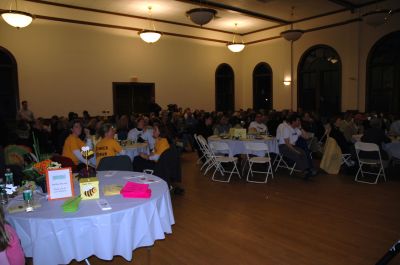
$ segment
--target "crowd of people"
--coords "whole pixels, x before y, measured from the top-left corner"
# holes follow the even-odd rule
[[[279,111],[255,111],[251,109],[228,112],[193,110],[189,108],[183,109],[174,104],[168,105],[168,109],[162,110],[156,113],[123,115],[103,116],[92,117],[87,111],[83,111],[81,118],[77,113],[70,112],[67,117],[54,116],[49,119],[35,118],[33,112],[29,110],[28,103],[24,101],[17,116],[17,127],[15,133],[15,143],[32,147],[33,142],[32,135],[37,138],[42,153],[57,153],[70,158],[74,164],[84,163],[85,161],[80,152],[80,148],[85,145],[92,146],[97,156],[90,161],[93,167],[97,166],[101,158],[108,156],[121,155],[125,153],[117,140],[131,140],[135,142],[149,142],[151,154],[140,153],[135,159],[133,164],[134,170],[141,170],[146,167],[152,167],[162,153],[169,148],[169,144],[174,144],[182,152],[189,152],[198,149],[193,135],[198,134],[206,138],[212,135],[228,134],[231,128],[247,128],[249,133],[258,133],[276,136],[281,154],[297,162],[297,167],[305,172],[306,177],[314,176],[316,171],[310,154],[317,148],[310,144],[311,139],[322,140],[329,129],[329,136],[335,139],[343,153],[349,153],[354,155],[354,143],[352,136],[358,134],[363,134],[363,141],[376,143],[381,147],[383,143],[390,141],[387,134],[400,135],[400,120],[398,116],[375,113],[363,113],[352,111],[330,117],[320,117],[317,113],[301,111],[295,112],[287,110]],[[384,158],[389,157],[382,148],[381,153]],[[167,142],[159,139],[168,139]]]

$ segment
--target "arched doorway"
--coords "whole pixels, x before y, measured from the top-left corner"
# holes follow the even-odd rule
[[[262,63],[257,64],[253,71],[253,109],[258,110],[262,109],[267,110],[271,110],[273,107],[273,99],[272,76],[272,70],[270,66],[264,62],[260,62]]]
[[[298,107],[306,111],[316,111],[322,115],[327,116],[337,113],[341,111],[341,70],[342,72],[341,60],[337,52],[331,47],[324,45],[318,45],[310,48],[303,54],[300,60],[298,70]]]
[[[1,82],[0,91],[1,96],[0,99],[0,119],[7,121],[12,121],[16,119],[16,115],[19,104],[19,95],[18,84],[17,69],[17,65],[16,61],[14,57],[6,48],[0,47],[0,84]]]
[[[234,74],[233,70],[230,65],[224,63],[219,65],[216,71],[215,76],[215,106],[217,111],[233,111],[234,109],[235,96],[234,93]]]
[[[366,111],[374,111],[395,113],[400,112],[400,48],[400,30],[389,34],[377,41],[370,51],[367,62],[367,74],[366,107]]]

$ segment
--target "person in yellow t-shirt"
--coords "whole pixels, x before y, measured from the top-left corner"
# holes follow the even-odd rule
[[[101,127],[98,132],[99,137],[101,137],[101,140],[97,143],[95,149],[96,161],[96,165],[97,167],[99,163],[102,158],[106,157],[119,155],[124,153],[122,148],[118,142],[114,139],[115,131],[114,127],[110,124],[106,123],[101,126]]]
[[[66,139],[64,143],[62,155],[63,156],[70,158],[75,165],[79,165],[79,162],[84,163],[86,163],[86,161],[81,154],[81,148],[86,145],[85,144],[79,137],[81,135],[82,131],[82,126],[80,121],[78,120],[74,120],[71,125],[71,133]],[[85,133],[88,140],[89,139],[90,133],[87,129],[85,129]],[[89,164],[92,165],[94,161],[93,160],[89,160]],[[89,143],[88,141],[87,145],[91,145],[90,141]]]
[[[149,155],[144,153],[140,153],[139,156],[136,156],[133,162],[133,167],[134,171],[142,172],[145,169],[150,169],[154,170],[156,163],[163,152],[167,150],[170,146],[167,139],[167,132],[165,126],[159,125],[153,125],[153,136],[155,140],[154,151]]]

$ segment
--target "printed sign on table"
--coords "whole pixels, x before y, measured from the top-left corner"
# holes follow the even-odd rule
[[[59,169],[51,169],[46,172],[46,179],[48,198],[50,200],[69,198],[74,196],[74,188],[73,184],[71,168],[61,168]]]

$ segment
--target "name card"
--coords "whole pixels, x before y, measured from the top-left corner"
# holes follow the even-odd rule
[[[46,181],[48,197],[48,200],[53,200],[69,198],[74,196],[74,188],[73,184],[71,168],[62,168],[58,169],[51,169],[46,171]]]

